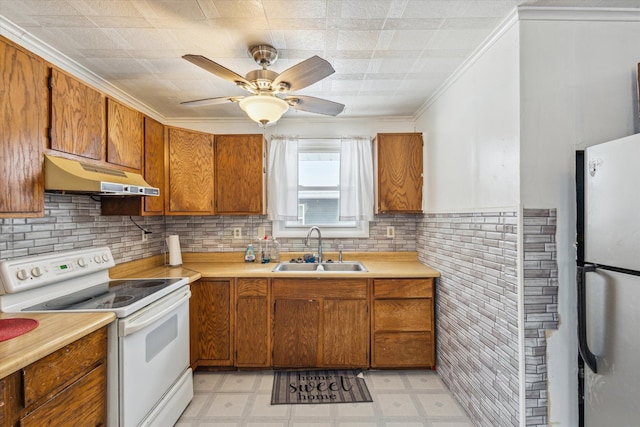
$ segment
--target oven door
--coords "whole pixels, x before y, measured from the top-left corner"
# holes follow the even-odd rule
[[[172,387],[189,369],[189,300],[191,293],[187,285],[127,317],[118,320],[119,388],[120,426],[137,426],[144,422],[149,413],[161,402],[165,406]],[[177,420],[184,407],[175,416]]]

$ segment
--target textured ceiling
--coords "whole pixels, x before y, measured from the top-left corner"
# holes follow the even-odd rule
[[[259,68],[248,53],[248,47],[257,44],[271,44],[279,51],[279,60],[269,69],[280,72],[316,54],[332,63],[336,73],[296,93],[323,98],[345,104],[344,117],[413,116],[433,93],[518,5],[640,8],[640,0],[253,0],[0,0],[0,15],[167,118],[202,117],[245,117],[237,104],[192,107],[182,106],[179,102],[210,97],[246,95],[243,90],[180,58],[185,54],[202,55],[244,76],[249,71]],[[287,115],[305,114],[290,110]]]

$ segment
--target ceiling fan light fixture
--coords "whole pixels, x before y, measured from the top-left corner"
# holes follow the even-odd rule
[[[281,117],[289,108],[289,104],[285,101],[277,97],[269,95],[256,95],[243,98],[239,102],[240,108],[254,121],[260,124],[265,128],[267,124],[277,122]]]

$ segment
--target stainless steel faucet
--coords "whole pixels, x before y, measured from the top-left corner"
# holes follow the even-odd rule
[[[322,238],[320,229],[316,226],[312,226],[309,230],[306,239],[305,246],[309,246],[309,242],[311,235],[314,230],[317,231],[318,237],[318,263],[322,263],[323,261],[322,246]]]

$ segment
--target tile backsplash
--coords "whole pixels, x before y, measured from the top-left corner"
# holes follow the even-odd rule
[[[16,218],[0,219],[0,260],[49,252],[104,246],[110,247],[117,264],[159,254],[166,252],[165,237],[169,234],[179,234],[182,252],[242,252],[253,239],[247,236],[256,236],[258,227],[264,226],[268,234],[271,234],[271,222],[264,216],[199,216],[151,217],[101,216],[100,201],[84,195],[66,195],[45,193],[45,214],[43,218]],[[328,251],[416,251],[416,215],[406,214],[378,215],[370,224],[370,234],[368,238],[323,239],[323,250]],[[304,239],[289,239],[279,239],[282,251],[292,251],[301,252],[314,250],[304,246]],[[243,229],[243,238],[233,239],[233,230],[236,226]],[[395,226],[395,238],[386,238],[386,226]],[[152,233],[147,235],[147,241],[142,241],[142,231],[136,224]]]

